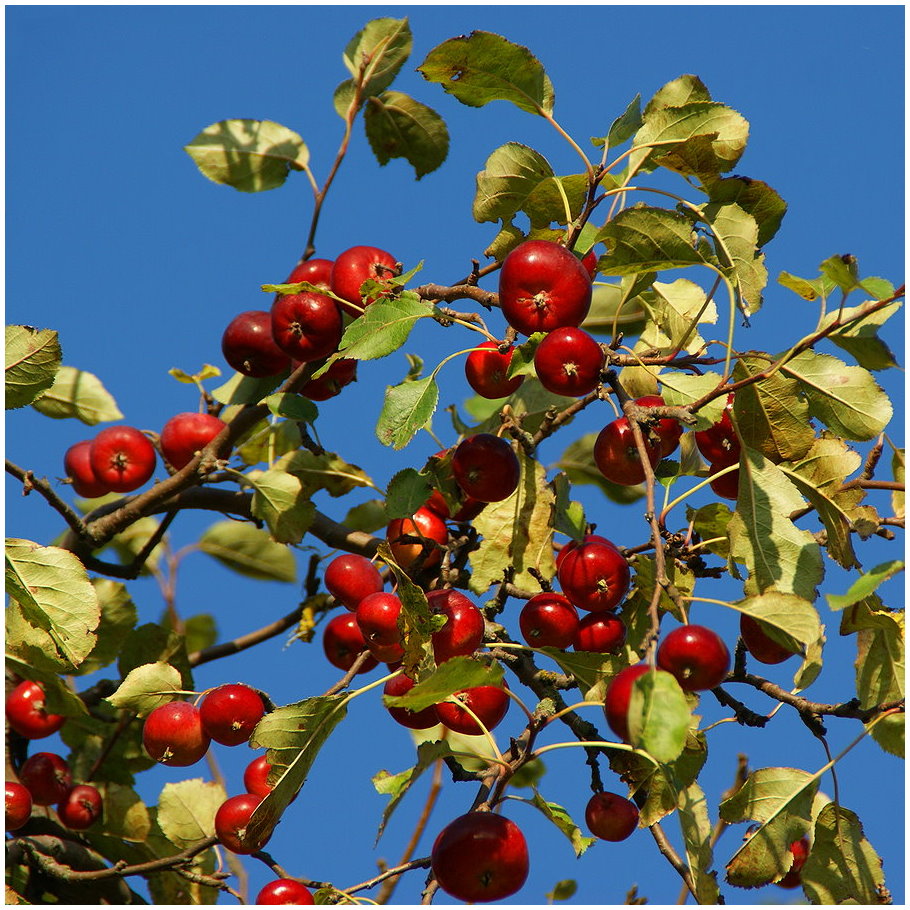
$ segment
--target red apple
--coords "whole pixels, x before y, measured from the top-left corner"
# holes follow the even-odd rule
[[[270,835],[251,841],[247,835],[247,827],[254,811],[262,801],[263,797],[255,794],[245,793],[227,799],[218,809],[214,821],[215,831],[220,843],[233,853],[244,855],[255,853],[268,843]]]
[[[411,518],[400,518],[392,520],[387,527],[386,534],[394,559],[400,567],[407,570],[421,557],[420,568],[428,568],[439,564],[442,559],[442,550],[433,544],[445,545],[448,540],[448,532],[443,519],[435,512],[423,506],[418,509]],[[402,539],[406,537],[421,538],[414,541]]]
[[[634,803],[618,794],[607,792],[600,792],[593,795],[586,806],[585,815],[586,823],[591,833],[600,839],[617,843],[626,839],[637,829],[639,818],[639,811]]]
[[[498,343],[494,341],[486,341],[479,344],[476,349],[469,354],[465,363],[465,372],[468,382],[474,391],[482,397],[492,399],[507,397],[517,390],[524,380],[523,374],[508,379],[508,373],[515,347],[510,345],[505,353],[500,353]]]
[[[619,485],[630,486],[643,483],[645,479],[645,473],[634,437],[633,431],[627,417],[620,417],[605,426],[595,440],[593,455],[596,466],[606,479]],[[652,469],[661,459],[662,445],[660,441],[653,441],[644,433],[644,443]]]
[[[608,612],[587,613],[579,622],[573,644],[575,650],[599,653],[616,653],[625,642],[627,629],[623,621],[612,613]]]
[[[120,425],[108,427],[100,431],[91,442],[89,456],[92,469],[99,483],[108,487],[111,491],[121,493],[130,492],[145,484],[153,475],[156,464],[156,451],[150,440],[139,430],[133,427]]]
[[[156,708],[147,716],[143,728],[143,744],[150,757],[163,764],[174,767],[185,767],[193,764],[204,756],[210,744],[210,736],[204,731],[199,710],[191,703],[179,701],[172,701]]]
[[[323,637],[323,648],[327,658],[332,665],[339,669],[346,671],[350,669],[361,652],[368,649],[354,614],[347,612],[335,616],[327,623]],[[361,666],[358,673],[365,673],[377,666],[377,660],[370,655]]]
[[[171,417],[164,426],[159,437],[159,442],[163,456],[172,467],[178,470],[184,467],[228,425],[216,416],[205,413],[183,412]],[[226,446],[216,454],[221,458],[227,457],[229,450]]]
[[[59,730],[65,722],[65,716],[47,712],[45,705],[45,693],[41,684],[30,680],[25,680],[17,685],[7,696],[5,705],[6,717],[10,727],[26,739],[40,739],[51,735]]]
[[[324,579],[325,586],[335,599],[350,610],[356,610],[358,604],[367,596],[383,590],[383,578],[373,562],[363,556],[349,553],[343,553],[332,560],[325,570]]]
[[[565,326],[553,330],[542,340],[535,353],[534,360],[535,370],[541,383],[547,390],[559,395],[581,397],[591,392],[599,385],[605,362],[604,352],[596,340],[583,329],[571,326]]]
[[[271,312],[262,310],[254,310],[241,312],[229,323],[222,336],[222,350],[224,358],[233,369],[248,377],[260,378],[277,375],[290,367],[290,357],[278,347],[273,338]]]
[[[91,467],[90,454],[92,440],[83,440],[69,447],[64,456],[64,469],[67,477],[71,479],[74,492],[78,495],[85,498],[97,498],[111,492],[109,488],[98,480]]]
[[[783,662],[794,655],[794,653],[770,637],[764,630],[759,622],[743,612],[740,616],[740,632],[745,646],[749,653],[757,660],[762,663],[771,665]]]
[[[544,647],[548,646],[563,649],[568,648],[573,642],[579,623],[577,610],[563,594],[552,592],[543,592],[533,596],[524,604],[519,615],[519,626],[523,637],[527,643],[533,647]]]
[[[482,644],[485,627],[483,614],[466,596],[454,589],[441,589],[427,593],[427,599],[431,612],[447,616],[447,623],[431,636],[435,662],[440,664],[456,656],[471,656]]]
[[[393,719],[409,729],[422,730],[437,726],[440,722],[435,704],[416,712],[405,708],[387,706],[387,710]],[[387,681],[383,690],[385,695],[394,696],[404,695],[414,687],[414,681],[402,673]]]
[[[565,596],[579,609],[594,612],[614,610],[629,590],[631,579],[628,563],[619,550],[608,541],[587,540],[569,550],[560,561],[557,570],[559,582]]]
[[[399,274],[396,259],[389,253],[373,246],[355,246],[346,250],[337,257],[332,268],[331,287],[334,294],[348,302],[341,307],[352,316],[359,316],[364,307],[378,299],[378,294],[366,300],[362,299],[361,288],[364,282],[370,279],[382,283]]]
[[[712,689],[719,685],[726,676],[730,666],[730,656],[726,645],[714,631],[704,626],[689,624],[674,629],[665,636],[657,651],[657,665],[674,676],[684,691],[699,691]]]
[[[273,338],[278,347],[294,360],[307,363],[324,358],[336,351],[343,333],[341,310],[334,299],[326,295],[313,292],[305,291],[298,294],[280,296],[272,305],[271,312]]]
[[[484,502],[497,502],[508,498],[517,488],[520,476],[520,466],[513,448],[506,440],[488,433],[481,433],[464,439],[456,448],[452,458],[452,470],[456,481],[467,497]]]
[[[467,706],[479,719],[490,732],[502,721],[508,710],[510,699],[507,693],[507,686],[480,686],[468,688],[455,693],[456,702],[441,702],[436,707],[440,722],[453,731],[468,735],[480,735],[483,731],[477,722],[463,706]]]

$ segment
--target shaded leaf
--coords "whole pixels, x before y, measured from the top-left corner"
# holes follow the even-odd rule
[[[251,504],[251,514],[265,522],[274,540],[281,544],[299,544],[312,523],[316,510],[301,480],[293,474],[279,468],[266,471],[250,471],[244,477],[254,488]]]
[[[269,534],[249,524],[226,520],[213,525],[204,532],[198,543],[200,550],[215,558],[224,565],[242,575],[263,580],[293,582],[296,578],[296,566],[293,554],[287,547],[272,540]]]
[[[227,799],[227,794],[220,783],[208,782],[198,778],[165,784],[158,799],[157,823],[168,840],[180,849],[185,849],[215,834],[214,817],[221,804]]]
[[[75,418],[90,426],[103,422],[120,420],[123,416],[113,397],[94,374],[68,366],[61,366],[57,371],[52,385],[42,396],[32,402],[32,407],[46,416],[56,419]]]
[[[565,808],[554,802],[548,801],[534,788],[532,798],[527,800],[522,799],[542,812],[569,840],[575,853],[576,857],[580,857],[598,839],[582,834],[581,830],[571,817]]]
[[[646,751],[660,762],[670,762],[677,758],[684,749],[691,718],[691,710],[683,692],[675,678],[669,673],[661,671],[644,673],[634,681],[629,701],[628,718],[629,737],[631,744]]]
[[[444,120],[431,108],[400,92],[387,91],[369,98],[364,114],[364,121],[368,140],[379,163],[385,165],[393,158],[405,158],[414,169],[417,179],[437,169],[446,159],[449,146],[449,134]]]

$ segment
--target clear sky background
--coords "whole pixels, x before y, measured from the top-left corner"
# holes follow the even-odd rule
[[[349,153],[323,212],[316,254],[329,259],[356,243],[383,246],[409,267],[424,262],[421,280],[450,283],[468,272],[496,231],[470,219],[475,177],[492,150],[513,139],[545,153],[559,174],[578,171],[575,153],[542,121],[501,101],[482,109],[466,108],[413,70],[437,43],[475,29],[494,31],[533,50],[555,85],[557,118],[580,143],[604,134],[638,92],[644,100],[681,73],[698,74],[716,99],[740,111],[751,123],[750,145],[735,172],[767,181],[788,201],[790,211],[766,252],[771,282],[752,330],[737,329],[737,346],[777,351],[814,326],[818,311],[773,282],[781,271],[814,278],[820,262],[833,254],[855,254],[862,274],[904,281],[904,10],[897,6],[475,6],[433,7],[309,6],[85,7],[7,6],[6,320],[58,330],[66,363],[96,373],[114,395],[129,424],[158,431],[172,414],[197,407],[196,391],[166,375],[171,366],[195,373],[205,361],[222,367],[220,334],[236,313],[270,305],[258,286],[283,280],[303,250],[313,202],[308,182],[296,173],[278,190],[248,196],[202,178],[182,147],[208,124],[232,117],[272,119],[298,132],[308,144],[317,181],[325,178],[342,134],[331,91],[348,76],[340,56],[352,35],[374,16],[410,17],[414,51],[394,86],[436,109],[447,120],[452,138],[449,161],[417,183],[402,159],[379,168],[358,123]],[[390,721],[374,692],[357,701],[314,765],[308,782],[268,847],[291,872],[347,886],[371,877],[379,857],[396,864],[423,803],[426,782],[410,793],[375,851],[372,842],[386,798],[376,794],[369,779],[381,769],[398,772],[414,762],[408,732]],[[531,808],[512,804],[507,813],[525,829],[532,849],[532,876],[513,901],[539,904],[557,880],[577,878],[579,903],[620,904],[633,883],[652,904],[675,903],[680,882],[645,831],[618,845],[597,843],[577,862],[567,841]],[[402,351],[385,360],[361,364],[358,383],[319,408],[321,443],[365,468],[380,486],[405,465],[420,466],[438,447],[425,433],[400,454],[380,446],[373,432],[384,386],[401,380],[408,368]],[[896,904],[904,901],[903,765],[867,739],[839,765],[840,801],[859,814],[884,866]],[[177,602],[183,616],[212,613],[225,639],[286,614],[298,600],[298,587],[242,580],[203,555],[192,555],[182,565]],[[248,680],[282,705],[326,690],[339,674],[325,662],[318,642],[286,648],[281,638],[196,671],[198,688]],[[814,771],[826,761],[821,747],[790,712],[782,709],[764,732],[725,723],[711,732],[709,764],[701,779],[713,806],[732,780],[738,751],[754,766],[791,765]],[[95,431],[74,421],[53,421],[27,409],[8,415],[7,457],[42,476],[60,477],[64,449]],[[578,749],[553,753],[542,792],[582,820],[589,775]],[[60,531],[60,521],[35,495],[26,499],[7,481],[7,533],[47,543]],[[622,510],[590,488],[576,489],[600,531],[627,545],[647,539],[638,506]],[[838,641],[836,618],[828,616],[830,668],[808,693],[819,701],[846,701],[852,690],[853,640]],[[425,855],[441,825],[470,806],[472,786],[448,784],[417,854]],[[434,326],[416,331],[406,347],[434,365],[462,341]],[[597,430],[613,416],[605,405],[541,448],[544,463],[555,462],[573,437]],[[153,803],[163,783],[209,772],[202,762],[192,769],[155,769],[138,779],[141,794]],[[231,792],[239,792],[249,749],[214,747]],[[728,903],[793,903],[802,895],[772,887],[752,893],[723,887]],[[157,619],[163,606],[154,582],[143,579],[132,587],[142,623]],[[702,604],[695,620],[716,627],[733,646],[737,629],[733,611]],[[443,369],[443,405],[464,400],[470,392],[457,362]],[[175,548],[188,543],[218,516],[182,516],[171,529]],[[858,722],[828,724],[835,754],[860,732]],[[417,902],[425,876],[418,871],[399,884],[396,901]],[[878,376],[903,414],[903,371]],[[725,833],[715,855],[719,868],[739,843],[742,825]],[[864,559],[867,568],[897,555],[900,539],[889,548],[879,541]],[[850,580],[829,561],[825,591],[842,593]],[[251,896],[273,875],[250,861]],[[433,426],[447,445],[456,437],[441,409]],[[902,322],[889,322],[889,339],[902,361]],[[724,716],[710,695],[702,701],[707,722]],[[902,583],[882,589],[892,606],[902,605]],[[792,667],[768,668],[770,678],[789,685]],[[744,699],[757,711],[771,707],[751,692]],[[339,506],[320,498],[319,507],[339,518]],[[738,597],[735,589],[718,586],[716,596]],[[888,432],[904,438],[900,417]],[[308,553],[297,558],[303,576]]]

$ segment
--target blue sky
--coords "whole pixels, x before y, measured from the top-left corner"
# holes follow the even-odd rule
[[[422,279],[447,283],[467,273],[496,230],[470,220],[475,176],[492,150],[513,139],[546,154],[558,173],[576,172],[575,154],[545,123],[501,101],[479,110],[464,107],[413,70],[444,39],[479,29],[496,32],[534,51],[556,86],[556,118],[580,143],[604,134],[637,92],[645,100],[681,73],[696,73],[716,98],[741,112],[751,123],[750,144],[736,171],[768,182],[789,202],[788,214],[766,253],[770,276],[765,307],[738,345],[775,351],[815,325],[816,310],[773,282],[780,270],[813,278],[822,259],[852,252],[864,274],[904,280],[903,7],[894,6],[525,6],[384,7],[291,6],[23,6],[6,8],[7,320],[58,330],[66,363],[95,372],[116,398],[128,424],[158,430],[173,413],[196,408],[196,392],[166,375],[172,366],[194,373],[205,361],[220,366],[222,329],[238,311],[268,307],[259,285],[283,280],[303,250],[313,200],[304,175],[292,174],[284,188],[252,196],[203,179],[182,147],[208,124],[229,117],[271,118],[303,135],[317,180],[324,179],[342,135],[331,92],[347,76],[340,55],[351,36],[374,15],[410,17],[414,51],[394,87],[435,108],[448,122],[452,143],[448,162],[418,182],[401,159],[379,168],[359,126],[320,222],[316,254],[328,258],[357,243],[383,246],[409,267],[423,261]],[[371,843],[384,803],[368,781],[381,768],[396,772],[411,764],[411,739],[365,696],[333,736],[270,846],[289,870],[344,886],[370,877],[378,856],[396,863],[423,799],[411,793],[375,852]],[[515,899],[537,904],[559,879],[578,878],[578,903],[620,903],[633,883],[653,903],[674,903],[680,883],[644,831],[621,845],[597,844],[577,863],[566,841],[526,806],[509,809],[532,841],[532,876]],[[405,465],[419,466],[438,448],[426,434],[400,453],[382,447],[372,433],[383,387],[404,377],[408,367],[401,353],[362,366],[358,383],[320,409],[321,442],[364,467],[381,486]],[[839,780],[842,803],[860,813],[898,903],[903,895],[903,842],[893,806],[903,767],[867,740],[842,762]],[[193,554],[182,568],[177,605],[185,615],[209,611],[226,639],[249,630],[251,613],[264,621],[287,613],[299,592],[291,585],[249,583]],[[326,690],[337,676],[317,651],[275,640],[237,657],[198,669],[199,687],[248,679],[282,704]],[[729,724],[717,728],[703,785],[714,802],[731,780],[737,751],[748,753],[752,766],[793,763],[810,771],[824,763],[823,751],[784,710],[759,734]],[[72,421],[51,421],[28,409],[9,414],[6,441],[8,458],[42,475],[61,476],[64,448],[93,431]],[[47,542],[60,530],[56,518],[33,496],[26,500],[7,482],[7,533]],[[588,776],[579,756],[554,757],[543,792],[581,818]],[[646,534],[635,509],[621,511],[579,487],[589,515],[621,536]],[[470,787],[449,785],[430,825],[433,832],[471,802]],[[455,347],[438,333],[417,331],[407,347],[433,364]],[[143,622],[158,618],[162,604],[153,583],[139,581],[134,592]],[[249,750],[220,748],[217,755],[226,777],[238,787]],[[444,403],[461,402],[470,392],[456,364],[443,369]],[[756,894],[725,888],[727,902],[793,901],[793,893],[770,889]],[[177,547],[191,541],[213,518],[186,515],[172,531]],[[822,701],[848,698],[849,689],[824,674],[811,694]],[[178,769],[149,773],[142,793],[152,801],[164,782],[184,777]],[[829,655],[849,669],[851,643],[837,641],[835,620],[829,623]],[[706,606],[703,619],[736,640],[728,612]],[[830,724],[834,752],[856,735],[858,724]],[[903,373],[878,376],[903,412]],[[417,901],[423,876],[418,872],[395,893],[400,902]],[[555,462],[571,436],[542,447],[541,459]],[[577,420],[578,434],[601,428],[602,412]],[[272,876],[250,862],[252,895]],[[434,425],[446,444],[456,438],[442,411]],[[718,863],[732,852],[738,828],[719,842]],[[867,568],[896,555],[882,545],[867,560]],[[832,571],[828,590],[842,592],[850,581]],[[887,328],[893,347],[901,348],[902,325]]]

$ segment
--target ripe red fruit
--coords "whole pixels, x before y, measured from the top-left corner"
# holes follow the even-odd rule
[[[265,885],[257,895],[255,903],[259,905],[314,905],[314,897],[305,885],[295,880],[289,879],[277,879]]]
[[[83,784],[73,787],[59,804],[57,810],[60,819],[65,826],[73,830],[84,830],[90,827],[100,816],[102,812],[102,798],[100,792],[92,785]]]
[[[360,315],[364,307],[378,299],[380,295],[376,295],[364,301],[361,295],[361,286],[366,280],[371,279],[381,283],[398,274],[397,262],[391,254],[375,247],[367,246],[355,246],[345,251],[336,258],[331,275],[331,288],[334,294],[349,303],[341,307],[352,316]]]
[[[401,633],[398,627],[398,618],[401,611],[401,601],[396,595],[386,592],[379,592],[369,595],[360,601],[354,614],[367,646],[374,657],[381,661],[386,662],[399,660],[403,652],[401,645]]]
[[[329,291],[331,287],[331,273],[334,264],[332,260],[314,258],[299,263],[292,271],[284,283],[288,284],[305,281]]]
[[[199,709],[203,730],[213,740],[224,745],[235,746],[248,741],[256,725],[265,713],[265,708],[261,695],[250,687],[242,684],[226,684],[211,690],[203,699]]]
[[[534,362],[536,373],[543,387],[555,394],[580,397],[586,395],[598,386],[605,361],[605,355],[597,341],[583,329],[571,326],[565,326],[553,330],[542,340],[535,353]]]
[[[69,447],[64,456],[64,469],[67,477],[71,478],[73,489],[77,495],[86,498],[95,498],[105,495],[111,491],[106,485],[98,481],[91,467],[90,456],[91,440],[83,440]]]
[[[502,721],[508,710],[510,699],[507,693],[507,687],[504,682],[502,687],[496,686],[481,686],[464,689],[454,694],[459,703],[451,702],[441,702],[436,706],[439,719],[446,727],[456,732],[468,735],[478,735],[484,731],[462,705],[466,705],[479,719],[490,732]]]
[[[733,396],[731,395],[719,421],[707,429],[694,432],[696,446],[704,457],[710,464],[722,467],[730,465],[739,459],[741,446],[730,417]]]
[[[628,418],[620,417],[605,426],[600,432],[595,441],[593,455],[596,466],[607,480],[620,485],[629,486],[644,482],[645,474]],[[650,464],[653,468],[661,459],[662,445],[659,441],[653,441],[644,433],[644,441]]]
[[[497,502],[508,498],[517,488],[520,475],[520,465],[512,447],[505,439],[486,433],[480,433],[465,439],[456,447],[451,464],[455,480],[467,496],[483,502]]]
[[[317,378],[309,380],[300,390],[300,394],[313,401],[322,401],[327,400],[338,395],[342,389],[356,379],[357,361],[345,357],[333,362],[326,372]]]
[[[592,290],[591,279],[587,270],[578,258],[564,247],[547,240],[531,240],[520,244],[507,255],[500,270],[499,287],[499,302],[506,320],[518,331],[527,335],[537,332],[548,332],[563,326],[579,326],[590,308]]]
[[[615,548],[615,545],[609,540],[601,535],[591,534],[586,534],[582,541],[572,540],[560,548],[556,556],[556,565],[557,571],[565,557],[583,543],[597,542]]]
[[[5,705],[6,717],[11,728],[27,739],[40,739],[51,735],[59,730],[67,719],[62,715],[47,713],[45,706],[45,694],[41,684],[30,680],[25,680],[17,685],[7,696]]]
[[[617,842],[627,839],[638,826],[639,811],[634,803],[618,794],[607,792],[598,792],[591,797],[585,809],[586,824],[593,835],[606,841]]]
[[[431,543],[445,545],[448,539],[448,533],[443,518],[433,511],[423,506],[417,510],[411,518],[401,518],[392,520],[387,527],[386,534],[394,559],[400,567],[408,570],[423,553],[421,568],[433,567],[442,561],[442,551]],[[420,541],[407,541],[400,538],[413,536],[429,541],[426,550]]]
[[[305,291],[298,294],[280,296],[272,305],[271,312],[273,338],[278,347],[296,361],[308,363],[326,357],[336,350],[343,332],[343,323],[340,309],[335,300],[327,295]]]
[[[807,836],[802,838],[790,844],[789,850],[793,855],[793,861],[791,867],[781,880],[776,883],[778,886],[789,889],[795,888],[801,886],[801,871],[808,857],[809,851],[809,842]]]
[[[560,561],[557,570],[559,582],[564,594],[577,608],[588,611],[597,612],[615,609],[629,590],[631,579],[628,563],[618,549],[610,541],[587,540],[569,550]]]
[[[598,258],[593,248],[580,260],[588,273],[593,282],[593,280],[597,273],[597,260]]]
[[[654,433],[658,436],[661,442],[661,458],[668,457],[677,449],[683,430],[680,422],[672,418],[659,418],[653,429]],[[665,406],[665,400],[659,395],[648,395],[636,399],[636,404],[645,407]]]
[[[182,412],[172,417],[164,426],[160,435],[159,441],[163,457],[178,471],[186,465],[228,425],[219,418],[206,413]],[[227,452],[223,447],[217,456],[226,458]]]
[[[156,464],[156,451],[150,440],[139,430],[133,427],[120,425],[108,427],[100,431],[91,442],[89,456],[92,469],[98,481],[114,492],[123,493],[130,492],[145,484],[153,475]]]
[[[354,613],[342,613],[334,617],[327,623],[323,637],[323,647],[327,658],[332,665],[344,671],[349,670],[358,656],[367,647]],[[377,660],[371,656],[364,661],[358,673],[365,673],[377,666]]]
[[[449,507],[439,490],[434,490],[424,505],[443,519],[458,522],[470,521],[474,518],[486,507],[487,503],[479,501],[467,496],[463,497],[463,504],[452,516]]]
[[[418,730],[428,729],[436,726],[440,723],[435,704],[416,712],[406,708],[386,706],[387,711],[395,721],[408,728]],[[414,687],[414,681],[402,673],[387,681],[383,690],[385,695],[394,696],[404,695]]]
[[[54,753],[38,752],[31,755],[23,764],[19,772],[20,781],[28,790],[35,805],[47,806],[60,802],[66,795],[72,785],[71,773],[67,762],[60,756]]]
[[[33,801],[30,791],[22,784],[15,781],[5,781],[5,826],[7,831],[13,831],[22,827],[30,819]]]
[[[622,620],[610,612],[587,613],[579,622],[573,644],[575,650],[602,653],[616,653],[626,641],[626,627]]]
[[[579,623],[579,619],[577,611],[568,598],[561,594],[552,592],[542,592],[529,599],[522,608],[519,617],[519,625],[523,638],[531,647],[544,647],[548,646],[563,649],[568,648],[573,642]]]
[[[628,742],[629,737],[628,724],[628,712],[632,686],[635,680],[650,670],[647,664],[642,663],[624,669],[616,675],[607,690],[604,708],[606,719],[610,727],[619,739]]]
[[[684,691],[699,691],[712,689],[720,684],[726,676],[730,666],[730,654],[725,644],[713,630],[700,625],[688,624],[672,630],[662,641],[657,652],[657,665],[674,676]]]
[[[203,728],[200,713],[196,706],[187,702],[173,701],[155,708],[147,717],[143,727],[143,744],[150,757],[163,764],[173,767],[185,767],[193,764],[203,757],[210,744],[210,737]]]
[[[253,842],[248,839],[246,831],[250,818],[264,797],[249,793],[244,793],[227,799],[216,812],[214,822],[216,834],[221,844],[233,853],[245,855],[258,851],[268,842],[270,834],[260,838]]]
[[[325,586],[335,599],[350,610],[356,610],[358,603],[369,595],[383,590],[383,578],[374,564],[368,558],[355,554],[343,553],[332,560],[326,568],[324,576]]]
[[[740,631],[745,647],[754,658],[762,663],[770,665],[780,663],[792,657],[794,653],[768,636],[758,621],[746,614],[740,614]]]
[[[431,852],[431,867],[438,884],[446,893],[459,900],[471,903],[502,900],[517,892],[526,881],[529,870],[529,859],[526,840],[517,825],[500,815],[487,812],[469,812],[453,820],[437,836]]]
[[[483,640],[485,624],[481,611],[464,595],[453,589],[442,589],[426,593],[431,612],[447,616],[447,622],[442,628],[432,634],[431,639],[435,661],[438,665],[456,656],[469,656],[479,648]]]
[[[523,374],[508,379],[508,373],[515,347],[510,345],[505,353],[500,353],[498,344],[494,341],[481,342],[468,356],[465,363],[465,372],[467,380],[474,391],[482,397],[492,399],[507,397],[517,390],[524,380]]]
[[[226,361],[233,369],[246,376],[259,378],[277,375],[289,367],[291,358],[276,345],[272,333],[272,317],[269,311],[254,310],[241,312],[229,323],[222,337],[222,351]]]
[[[268,776],[272,766],[268,761],[267,756],[263,754],[252,760],[247,766],[243,775],[243,783],[247,792],[264,797],[268,795],[272,789],[268,782]]]
[[[724,498],[734,500],[738,499],[740,470],[738,469],[711,480],[710,487],[715,494]],[[709,470],[709,474],[713,475],[729,465],[711,464]]]

